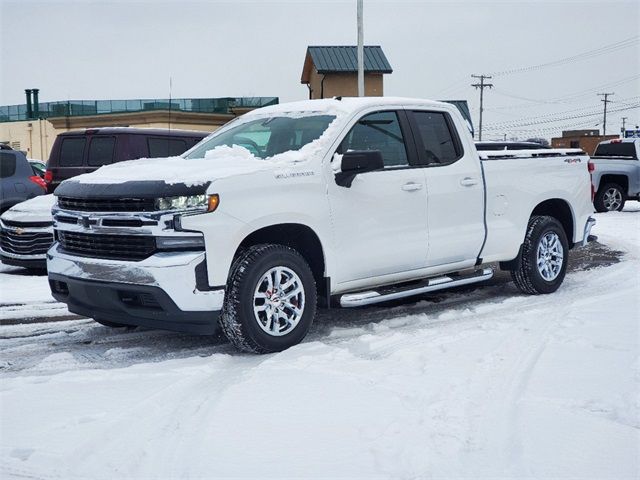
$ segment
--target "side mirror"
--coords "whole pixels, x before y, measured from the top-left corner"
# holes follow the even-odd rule
[[[384,168],[384,164],[381,151],[377,150],[351,150],[343,154],[341,162],[341,171],[335,174],[336,184],[348,188],[350,188],[355,177],[359,174],[376,171],[380,171]]]

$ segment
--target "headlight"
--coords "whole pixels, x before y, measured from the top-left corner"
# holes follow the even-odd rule
[[[198,210],[212,212],[217,208],[219,202],[219,198],[218,194],[210,195],[201,194],[201,195],[171,197],[158,198],[156,201],[156,209],[162,211],[173,211]]]

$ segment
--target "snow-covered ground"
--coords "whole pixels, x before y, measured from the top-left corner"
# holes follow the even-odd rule
[[[492,284],[375,308],[322,312],[306,342],[279,354],[254,356],[237,353],[221,340],[140,329],[108,330],[86,319],[0,326],[0,478],[8,478],[327,478],[636,478],[640,477],[640,204],[630,201],[624,212],[599,215],[594,232],[607,248],[624,252],[621,261],[594,269],[602,252],[591,246],[592,256],[575,262],[560,291],[550,296],[523,296],[501,275]],[[47,302],[46,277],[19,276],[0,272],[2,303],[25,309],[33,302]]]

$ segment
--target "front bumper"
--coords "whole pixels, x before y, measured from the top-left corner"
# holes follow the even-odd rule
[[[0,261],[7,265],[16,266],[33,269],[46,269],[46,252],[53,242],[53,230],[52,225],[40,226],[33,226],[28,223],[20,223],[10,224],[0,219]]]
[[[104,319],[117,323],[136,325],[202,334],[213,334],[217,329],[217,321],[224,299],[224,289],[201,291],[197,289],[196,268],[205,262],[205,252],[167,252],[157,253],[139,262],[99,259],[74,256],[61,252],[56,242],[47,253],[47,266],[53,297],[67,304],[70,311],[86,316]]]

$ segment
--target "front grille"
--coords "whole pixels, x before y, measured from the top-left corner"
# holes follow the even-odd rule
[[[115,235],[91,234],[63,231],[57,231],[57,235],[60,245],[65,252],[87,257],[111,259],[138,261],[147,258],[154,253],[156,249],[155,240],[153,236],[134,235]]]
[[[151,198],[127,198],[117,199],[85,198],[81,199],[66,197],[58,197],[58,207],[64,210],[95,212],[150,212],[155,210],[155,199]]]
[[[3,219],[2,221],[5,225],[15,227],[33,227],[37,228],[42,227],[47,227],[52,225],[52,221],[33,222],[23,221],[19,221],[7,220]]]
[[[52,233],[46,232],[35,232],[24,229],[19,235],[15,230],[4,229],[0,229],[0,247],[4,252],[19,255],[42,255],[46,253],[54,241]]]

